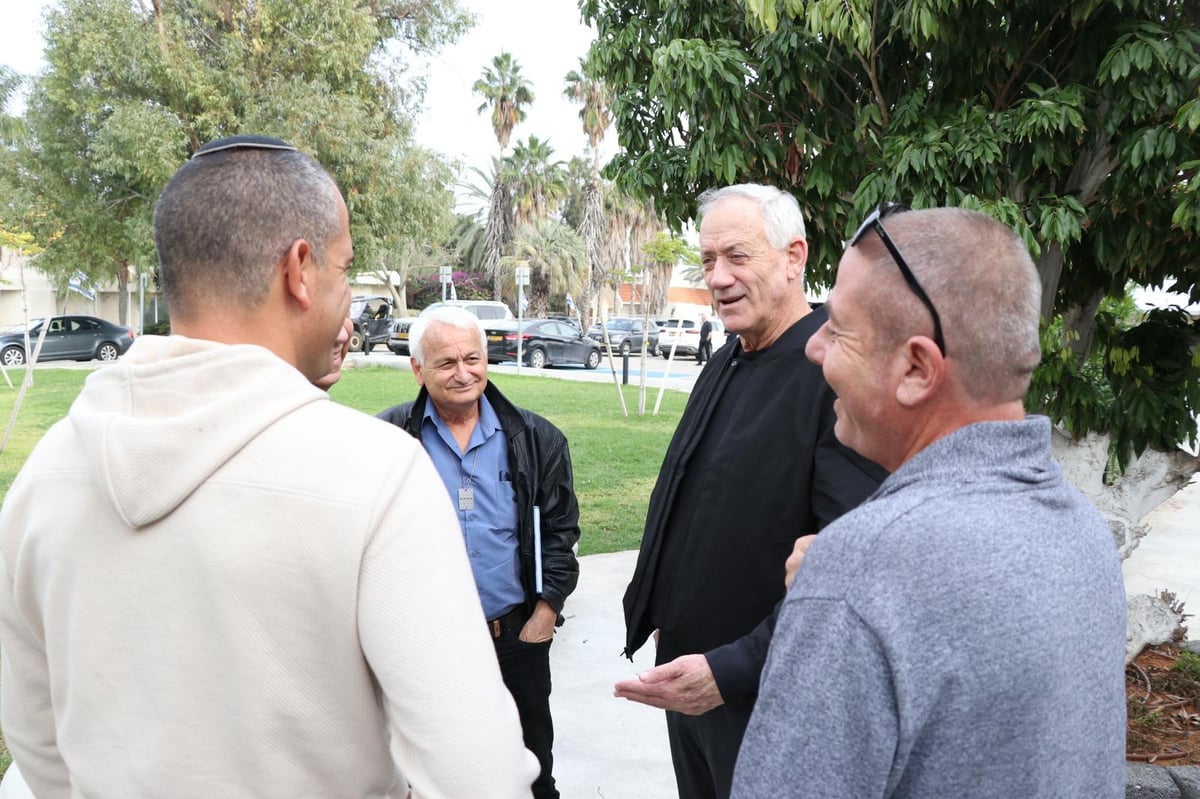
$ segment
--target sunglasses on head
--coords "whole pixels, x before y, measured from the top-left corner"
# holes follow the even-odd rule
[[[878,234],[912,291],[930,312],[933,323],[933,340],[944,357],[946,352],[940,317],[934,305],[884,227],[882,220],[889,216],[910,210],[902,203],[886,202],[880,204],[861,224],[850,242],[850,246],[856,246],[867,232],[873,230]]]

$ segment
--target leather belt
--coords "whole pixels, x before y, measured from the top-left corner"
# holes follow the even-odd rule
[[[524,605],[519,605],[507,614],[487,622],[489,631],[493,639],[501,638],[507,633],[518,635],[528,618]]]

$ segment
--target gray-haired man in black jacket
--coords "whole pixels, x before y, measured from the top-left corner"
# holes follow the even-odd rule
[[[769,186],[743,185],[714,190],[700,197],[700,245],[705,278],[725,327],[740,336],[717,351],[700,375],[668,451],[651,497],[637,568],[624,598],[629,656],[656,631],[656,667],[615,685],[617,696],[665,709],[679,796],[693,799],[728,797],[738,750],[753,708],[777,606],[784,594],[784,565],[797,538],[815,532],[869,496],[886,473],[838,443],[833,434],[833,394],[818,368],[804,357],[805,342],[824,323],[824,312],[809,309],[802,280],[807,250],[800,207],[792,196]]]
[[[503,677],[518,707],[526,746],[538,757],[542,770],[532,789],[537,799],[559,797],[552,774],[553,727],[549,702],[551,689],[549,649],[567,597],[577,585],[579,567],[573,548],[580,534],[570,455],[564,434],[541,416],[512,405],[487,379],[487,340],[476,318],[463,309],[448,306],[416,320],[410,331],[411,364],[421,388],[416,400],[384,411],[379,417],[402,428],[420,440],[436,466],[457,509],[464,539]]]

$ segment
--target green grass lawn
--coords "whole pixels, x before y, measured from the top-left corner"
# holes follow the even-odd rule
[[[637,386],[623,386],[630,417],[624,418],[612,383],[590,383],[528,376],[498,375],[493,381],[513,402],[541,414],[561,428],[569,440],[575,472],[575,485],[581,511],[580,555],[628,550],[639,546],[647,502],[664,453],[686,402],[685,393],[666,391],[659,416],[636,416]],[[0,457],[0,494],[5,493],[30,451],[50,425],[62,418],[90,372],[80,370],[38,369],[35,386],[28,391],[6,451]],[[416,382],[408,370],[368,366],[349,369],[330,393],[333,400],[371,414],[416,396]],[[0,382],[0,424],[7,425],[17,393]],[[647,407],[653,408],[654,394],[648,392]]]

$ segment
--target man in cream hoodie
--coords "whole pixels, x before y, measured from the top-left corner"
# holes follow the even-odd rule
[[[174,335],[141,337],[119,363],[92,374],[66,418],[51,428],[26,463],[0,509],[0,723],[15,759],[38,799],[58,797],[405,797],[525,797],[539,767],[523,743],[516,709],[500,677],[456,521],[442,485],[419,443],[390,425],[331,402],[314,383],[332,371],[334,346],[348,311],[352,250],[346,205],[332,180],[316,162],[280,140],[245,136],[209,143],[178,170],[155,206],[155,238]],[[361,469],[364,445],[372,452],[373,468]]]

